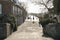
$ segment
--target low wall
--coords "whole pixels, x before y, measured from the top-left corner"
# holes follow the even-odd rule
[[[49,36],[55,38],[60,38],[60,24],[56,23],[51,23],[49,24],[44,27],[43,28],[43,33],[44,33]]]
[[[0,26],[0,39],[5,38],[10,35],[10,24],[6,23],[1,23]]]

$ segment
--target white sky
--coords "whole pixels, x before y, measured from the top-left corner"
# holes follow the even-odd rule
[[[27,7],[26,11],[27,9],[29,13],[33,13],[31,12],[36,13],[40,13],[40,6],[38,5],[36,5],[32,3],[28,3],[27,6]]]
[[[42,5],[39,5],[35,3],[32,3],[33,0],[19,0],[19,2],[24,3],[27,11],[29,13],[42,13],[47,12],[47,9],[43,9],[46,8]],[[50,7],[48,3],[48,5],[50,8],[51,4],[50,3]],[[36,1],[38,0],[34,0]],[[41,0],[39,0],[39,1],[40,1]],[[45,0],[45,1],[46,1],[47,0]]]

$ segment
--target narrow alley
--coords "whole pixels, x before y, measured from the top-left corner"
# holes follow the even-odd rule
[[[60,0],[0,0],[0,40],[60,40]]]
[[[52,38],[46,37],[41,36],[43,35],[42,31],[42,27],[40,25],[40,28],[38,22],[32,23],[32,21],[25,21],[22,25],[18,27],[18,30],[6,39],[4,40],[53,40]]]

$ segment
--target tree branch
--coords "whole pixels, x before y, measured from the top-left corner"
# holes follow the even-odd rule
[[[46,4],[47,4],[52,0],[48,0]]]

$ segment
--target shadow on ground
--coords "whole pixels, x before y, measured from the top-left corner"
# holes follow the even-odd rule
[[[60,39],[53,39],[56,40],[60,40]]]
[[[4,40],[5,39],[0,39],[0,40]]]
[[[46,35],[42,35],[42,37],[51,38],[54,40],[60,40],[60,38],[53,38]]]

